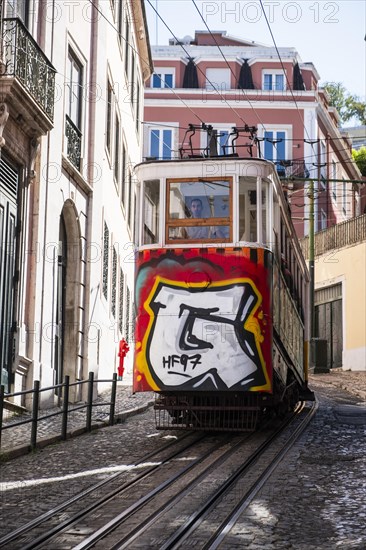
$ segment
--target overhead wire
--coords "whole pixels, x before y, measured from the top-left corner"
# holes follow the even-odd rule
[[[146,59],[141,56],[137,49],[133,47],[133,45],[128,42],[124,36],[120,33],[118,29],[103,13],[95,4],[92,0],[88,0],[90,3],[106,21],[114,30],[117,34],[137,55],[145,64],[147,63]],[[173,93],[192,113],[201,123],[205,123],[191,108],[179,95],[173,88],[169,88]],[[160,80],[162,80],[160,76]]]
[[[213,39],[221,54],[235,80],[237,77],[227,59],[221,47],[218,43],[215,37],[209,27],[198,7],[195,0],[191,0],[197,11],[205,26]],[[259,122],[265,130],[265,126],[259,115],[256,110],[253,106],[244,89],[240,89],[241,93],[244,95],[250,106],[253,110]]]
[[[198,65],[197,70],[204,76],[206,80],[218,94],[221,98],[242,122],[245,126],[246,123],[239,113],[230,105],[226,99],[221,93],[219,89],[214,85]],[[175,35],[168,25],[157,11],[150,0],[146,0],[156,14],[176,41],[179,46],[181,47],[188,57],[191,60],[191,55],[184,46]]]
[[[269,22],[263,6],[262,0],[259,0],[272,38],[272,39],[284,73],[288,87],[297,110],[302,124],[307,135],[309,141],[319,142],[320,140],[325,141],[339,139],[344,139],[342,136],[338,138],[325,137],[314,140],[310,140],[310,138],[299,109],[297,102],[290,85],[281,56],[279,51]],[[93,1],[89,0],[90,3],[96,10],[106,21],[113,29],[117,34],[137,55],[141,59],[146,63],[146,59],[143,58],[138,51],[131,43],[127,42],[125,37],[120,33],[118,28],[110,21]],[[211,31],[205,21],[194,0],[191,0],[203,21],[207,29],[213,38],[232,74],[236,77],[230,65]],[[206,123],[202,119],[183,99],[172,87],[168,86],[169,90],[181,101],[184,106],[188,108],[197,119],[203,124]],[[206,76],[201,69],[197,67],[205,77],[207,81],[230,108],[240,119],[245,124],[244,120],[238,112],[231,106],[214,85]],[[161,16],[154,7],[150,0],[147,0],[151,7],[178,43],[179,41]],[[306,142],[305,138],[281,138],[281,141],[299,141]],[[261,124],[265,131],[265,127],[258,114],[248,98],[246,98]],[[353,164],[352,159],[343,162],[337,161],[337,165],[347,163]],[[180,45],[190,60],[191,56],[181,43]],[[153,123],[144,121],[139,119],[140,123],[151,126]],[[174,128],[187,129],[183,127],[174,125],[169,127]],[[156,126],[162,127],[169,126],[164,124],[156,123]],[[305,160],[309,156],[305,156],[300,159],[295,160],[300,161]],[[262,141],[271,141],[270,139],[263,137]],[[314,155],[318,155],[312,145]],[[339,152],[349,150],[347,148],[339,150]],[[161,80],[160,74],[154,73]]]
[[[278,56],[287,84],[300,119],[302,125],[304,129],[308,139],[308,143],[310,144],[315,156],[319,158],[321,152],[315,152],[312,141],[314,141],[310,137],[299,108],[287,75],[275,38],[269,21],[263,5],[263,0],[259,0],[265,20],[267,24],[270,34]],[[320,139],[318,137],[315,141],[319,143]],[[350,160],[351,164],[354,161]]]

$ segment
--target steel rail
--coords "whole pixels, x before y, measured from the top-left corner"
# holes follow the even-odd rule
[[[30,550],[36,548],[42,548],[44,543],[48,543],[52,537],[63,531],[66,528],[71,526],[91,512],[93,512],[117,496],[122,494],[155,471],[163,465],[167,463],[183,452],[197,444],[200,441],[208,437],[206,433],[197,438],[194,441],[169,456],[158,464],[151,467],[131,481],[126,483],[119,488],[115,489],[106,495],[49,530],[45,532],[28,544],[22,546],[22,550]],[[123,518],[128,517],[142,506],[146,502],[152,499],[159,491],[156,489],[141,499],[122,513]],[[223,445],[223,441],[217,444],[201,457],[197,459],[190,465],[177,474],[173,480],[167,480],[166,485],[173,483],[177,477],[178,478],[183,475],[197,463],[201,461],[215,449]]]
[[[161,546],[160,550],[172,550],[178,548],[182,542],[188,538],[188,537],[200,524],[209,511],[211,511],[224,494],[228,492],[231,488],[262,455],[268,449],[275,439],[279,437],[288,426],[296,419],[297,415],[304,408],[304,402],[300,402],[300,404],[291,416],[282,423],[280,427],[276,429],[266,441],[260,445],[248,459],[242,464],[240,468],[229,477],[221,486],[199,509],[195,511],[181,527]]]
[[[15,540],[53,517],[58,513],[62,512],[68,507],[76,503],[109,483],[114,482],[126,472],[118,472],[102,480],[60,504],[6,535],[0,539],[0,548]],[[179,437],[178,440],[168,442],[156,451],[152,451],[136,462],[135,466],[142,464],[175,446],[189,437],[196,434],[194,432],[189,432]],[[185,451],[198,442],[207,436],[200,434],[199,437],[195,437],[193,442],[187,444],[167,457],[161,464],[165,463],[172,459],[178,454]],[[137,476],[132,483],[137,481],[145,477],[161,465],[154,465]]]
[[[315,414],[319,405],[317,399],[312,405],[306,416],[288,439],[283,446],[252,487],[243,497],[217,530],[202,550],[216,550],[232,528],[240,516],[260,490],[266,482],[283,458],[293,446],[296,441],[305,430]]]
[[[201,462],[222,446],[223,442],[206,451],[205,455],[197,459],[191,464],[155,488],[122,513],[118,515],[78,545],[74,547],[74,550],[85,550],[91,548],[98,542],[103,539],[111,533],[129,517],[158,494],[165,490],[181,477],[182,477]],[[138,526],[131,534],[127,536],[126,541],[120,540],[114,548],[128,548],[129,544],[143,531],[160,515],[175,502],[181,499],[183,495],[191,489],[200,479],[205,477],[208,471],[212,471],[214,469],[241,446],[250,438],[255,434],[251,433],[243,437],[235,444],[206,468],[198,477],[188,483],[185,489],[181,490],[162,506]],[[228,441],[233,437],[229,435],[224,441]]]

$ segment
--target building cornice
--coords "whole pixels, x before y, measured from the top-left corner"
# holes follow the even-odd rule
[[[147,22],[145,9],[143,0],[133,0],[131,3],[131,7],[133,14],[134,31],[136,44],[140,59],[140,64],[143,80],[146,81],[151,75],[154,69],[149,38]]]

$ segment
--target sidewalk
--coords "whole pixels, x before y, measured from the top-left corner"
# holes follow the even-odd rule
[[[337,369],[329,371],[329,373],[319,374],[311,374],[309,378],[309,385],[311,389],[312,382],[316,383],[320,383],[333,386],[347,391],[352,394],[356,395],[366,402],[366,371],[344,371]]]
[[[154,403],[154,392],[132,394],[132,388],[118,383],[117,386],[115,412],[115,423],[124,422],[126,418],[144,411]],[[31,428],[31,422],[3,430],[1,437],[0,460],[7,460],[30,452]],[[62,415],[60,414],[38,422],[37,433],[37,447],[41,448],[60,440]],[[71,407],[68,417],[67,437],[74,437],[86,432],[86,409],[73,411]],[[109,405],[101,405],[93,408],[92,417],[92,429],[100,428],[109,424]],[[3,426],[31,418],[31,412],[15,416],[3,421]],[[52,409],[43,409],[38,412],[40,417],[61,411],[56,407]],[[110,392],[105,392],[95,402],[103,403],[110,401]]]

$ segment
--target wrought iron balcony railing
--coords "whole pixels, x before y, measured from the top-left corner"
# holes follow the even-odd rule
[[[2,56],[0,60],[0,76],[12,76],[18,79],[22,85],[46,115],[52,123],[53,122],[55,87],[55,69],[21,21],[20,19],[14,18],[5,18],[3,21],[2,38]]]
[[[80,171],[81,165],[81,149],[82,135],[80,131],[72,121],[68,115],[66,115],[65,135],[67,140],[67,156],[70,162]]]

